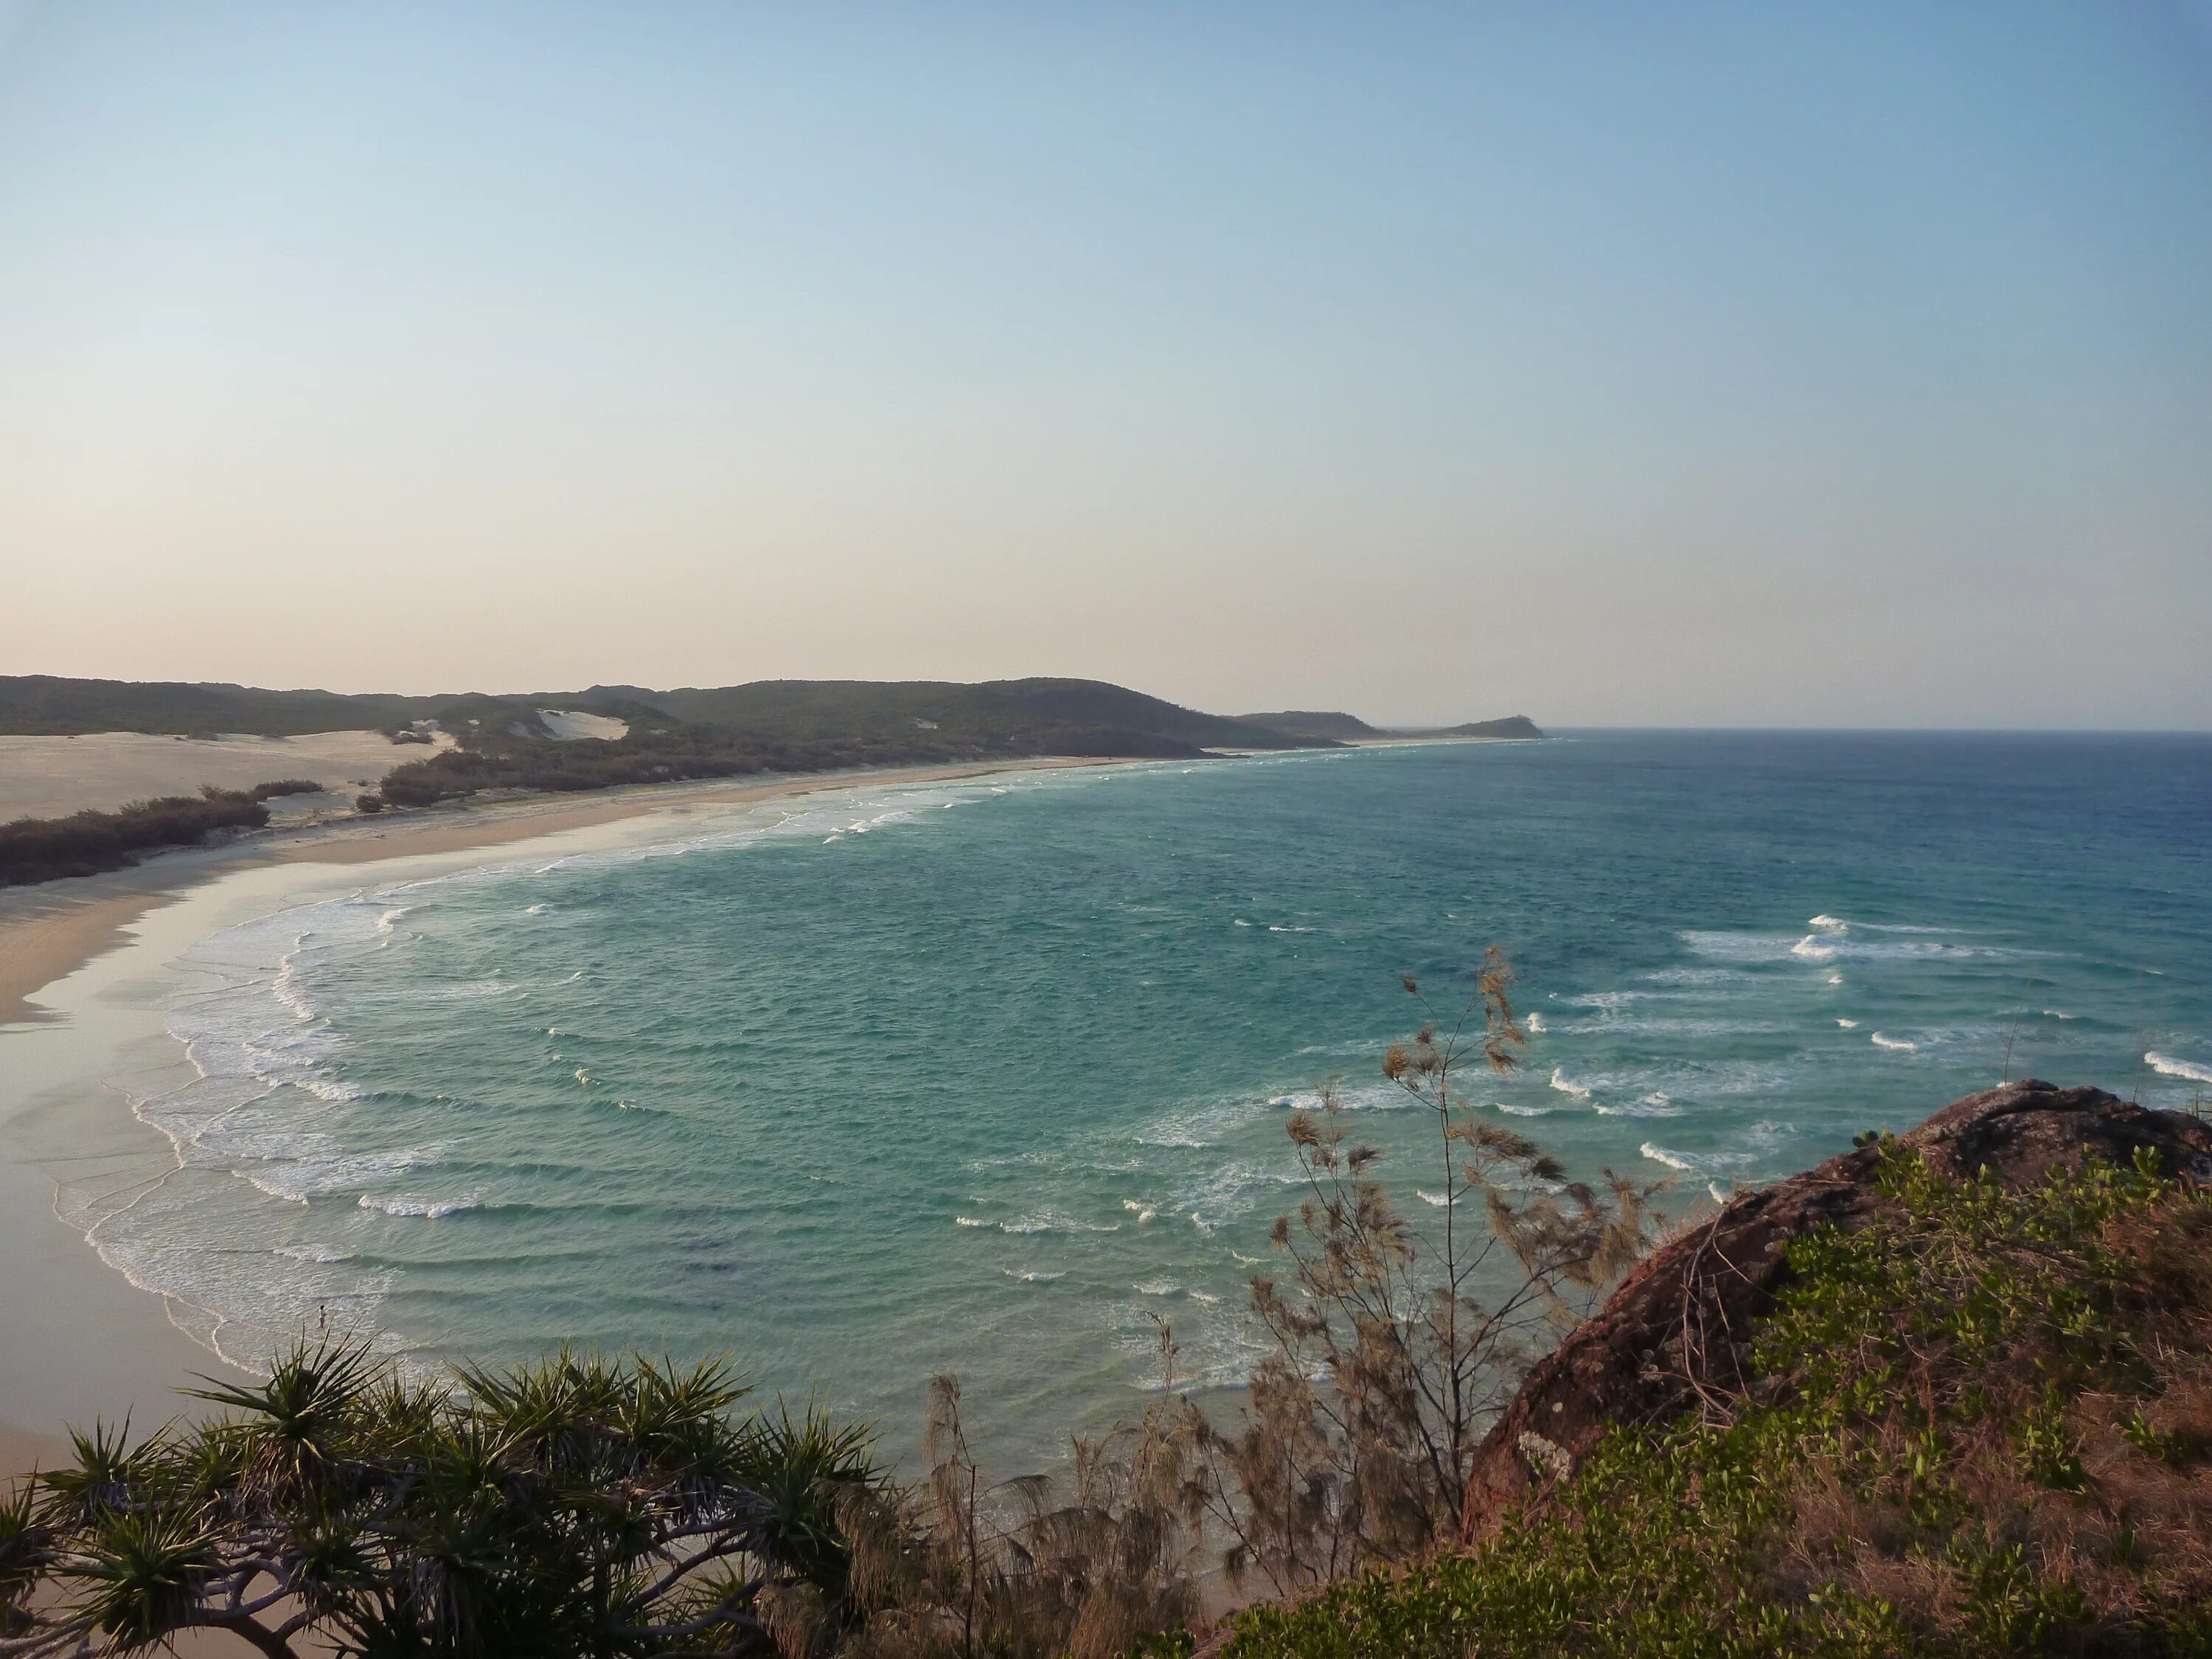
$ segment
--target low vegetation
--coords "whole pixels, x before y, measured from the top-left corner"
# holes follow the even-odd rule
[[[113,811],[87,811],[57,819],[21,818],[0,825],[0,887],[25,884],[129,867],[150,852],[200,844],[215,833],[261,828],[270,821],[265,798],[319,789],[319,784],[291,780],[246,791],[204,790],[199,796],[165,797],[132,804]]]
[[[1909,1148],[1891,1146],[1880,1178],[1896,1212],[1855,1235],[1824,1231],[1790,1247],[1791,1281],[1756,1340],[1752,1389],[1662,1429],[1618,1426],[1593,1458],[1477,1550],[1337,1586],[1301,1602],[1249,1609],[1220,1650],[1223,1659],[1457,1659],[1470,1653],[1522,1656],[2207,1655],[2212,1642],[2212,1199],[2166,1176],[2148,1152],[2130,1168],[2094,1163],[2018,1193],[1988,1173],[1963,1182],[1937,1178]]]

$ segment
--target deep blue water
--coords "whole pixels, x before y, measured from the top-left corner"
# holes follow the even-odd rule
[[[2212,744],[2203,738],[1643,732],[1513,744],[1389,749],[1068,773],[823,798],[672,825],[665,847],[487,870],[271,919],[202,948],[228,983],[175,1012],[205,1079],[146,1109],[180,1141],[187,1171],[133,1216],[140,1273],[225,1316],[222,1346],[244,1356],[324,1314],[417,1357],[515,1358],[567,1341],[733,1355],[764,1386],[878,1418],[903,1445],[933,1370],[956,1370],[984,1438],[1017,1462],[1140,1402],[1158,1313],[1172,1321],[1188,1368],[1226,1384],[1255,1354],[1242,1297],[1273,1215],[1293,1200],[1284,1105],[1337,1077],[1415,1218],[1433,1215],[1431,1137],[1379,1076],[1382,1048],[1414,1023],[1401,972],[1444,998],[1498,941],[1540,1026],[1523,1071],[1478,1093],[1577,1168],[1676,1178],[1676,1210],[1826,1157],[1864,1127],[1908,1126],[1959,1094],[2030,1073],[2179,1106],[2212,1089]]]

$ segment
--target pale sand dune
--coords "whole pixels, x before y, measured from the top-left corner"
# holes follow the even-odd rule
[[[589,739],[612,740],[627,735],[628,723],[617,718],[580,712],[544,709],[538,711],[539,718],[556,741],[574,741]]]
[[[373,785],[394,766],[437,752],[434,745],[397,744],[374,731],[343,731],[279,738],[240,736],[210,740],[126,732],[88,734],[76,737],[0,736],[0,823],[21,817],[58,817],[87,809],[110,810],[150,797],[195,793],[204,785],[236,789],[284,779],[311,778],[347,797]]]

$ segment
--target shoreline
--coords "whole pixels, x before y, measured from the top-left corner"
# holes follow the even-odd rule
[[[246,915],[283,908],[313,890],[344,883],[353,867],[409,860],[428,872],[465,868],[477,853],[553,840],[614,845],[658,828],[650,819],[877,786],[894,787],[1130,762],[1046,757],[631,787],[581,799],[543,795],[260,834],[222,847],[179,850],[127,870],[0,895],[0,1255],[15,1270],[0,1282],[0,1482],[35,1462],[48,1466],[69,1449],[64,1425],[129,1416],[145,1426],[198,1406],[174,1395],[200,1374],[246,1381],[221,1355],[198,1309],[135,1281],[98,1238],[100,1226],[181,1167],[171,1141],[137,1113],[122,1088],[188,1068],[158,1008],[165,972],[192,942]]]
[[[191,888],[245,867],[301,863],[347,866],[397,858],[471,851],[629,820],[662,808],[758,803],[866,785],[948,781],[1004,773],[1133,763],[1113,758],[1047,757],[915,767],[861,768],[814,774],[775,774],[757,778],[627,786],[578,797],[544,794],[346,819],[304,828],[262,831],[219,847],[180,848],[157,854],[128,869],[0,891],[0,1030],[53,1018],[37,1000],[40,992],[129,941],[131,925]]]

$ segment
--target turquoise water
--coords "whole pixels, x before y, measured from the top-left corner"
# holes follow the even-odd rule
[[[2212,742],[2199,738],[1644,734],[1061,772],[814,799],[672,827],[667,845],[497,867],[280,915],[206,942],[195,957],[216,980],[172,1012],[203,1078],[140,1109],[176,1140],[186,1169],[109,1231],[133,1273],[220,1315],[219,1344],[240,1358],[322,1320],[414,1357],[518,1358],[568,1341],[733,1356],[762,1385],[882,1420],[895,1448],[909,1444],[927,1376],[956,1370],[982,1439],[1011,1467],[1142,1402],[1159,1315],[1204,1382],[1231,1385],[1257,1353],[1242,1298],[1274,1214],[1293,1201],[1285,1107],[1335,1076],[1416,1218],[1437,1215],[1429,1127],[1379,1077],[1382,1048],[1413,1022],[1401,970],[1443,992],[1501,941],[1540,1027],[1522,1073],[1476,1090],[1577,1168],[1676,1178],[1675,1209],[1806,1166],[1869,1126],[1904,1126],[2010,1070],[2179,1105],[2212,1086]]]

